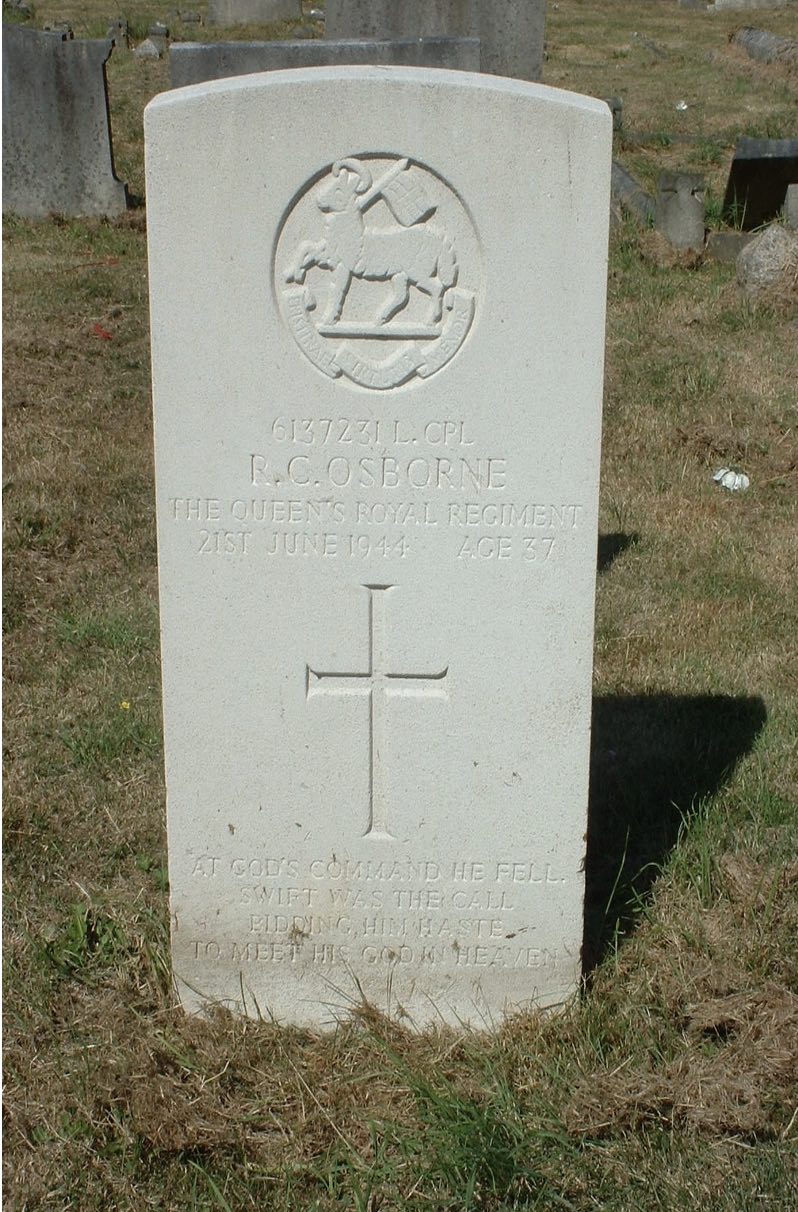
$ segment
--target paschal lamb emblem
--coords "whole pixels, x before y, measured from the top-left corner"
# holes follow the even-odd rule
[[[300,196],[286,219],[279,238],[275,266],[275,283],[284,317],[302,351],[324,374],[382,391],[433,374],[449,362],[463,344],[474,317],[479,257],[478,242],[469,216],[457,195],[439,176],[406,158],[351,156],[335,161],[322,178]]]

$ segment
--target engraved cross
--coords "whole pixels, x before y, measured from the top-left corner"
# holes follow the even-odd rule
[[[384,781],[384,768],[386,748],[386,698],[400,696],[410,697],[421,696],[448,699],[448,693],[443,684],[448,674],[448,666],[438,673],[387,673],[384,651],[385,621],[385,603],[388,592],[396,586],[388,585],[364,585],[369,594],[368,612],[369,642],[368,668],[363,672],[321,672],[306,666],[306,698],[317,695],[356,695],[369,698],[369,817],[364,836],[390,840],[394,837],[388,827],[388,809]]]

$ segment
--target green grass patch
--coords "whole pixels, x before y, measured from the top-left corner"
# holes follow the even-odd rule
[[[120,700],[115,709],[111,707],[106,717],[99,720],[86,720],[61,732],[61,739],[76,767],[85,770],[108,770],[123,759],[134,760],[138,755],[156,753],[160,744],[160,731],[149,718],[139,718],[128,700]]]

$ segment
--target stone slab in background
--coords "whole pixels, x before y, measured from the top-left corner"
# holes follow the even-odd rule
[[[784,205],[788,184],[798,183],[798,139],[759,139],[742,137],[737,142],[724,198],[723,215],[731,223],[746,230],[752,230],[778,217]]]
[[[618,97],[609,97],[604,99],[610,110],[612,115],[613,125],[613,132],[620,132],[623,128],[623,110],[624,104],[622,98]]]
[[[667,172],[660,175],[655,208],[655,225],[674,248],[703,249],[705,234],[705,182],[703,176],[687,173]]]
[[[488,73],[532,81],[541,79],[543,65],[545,30],[545,0],[505,0],[501,4],[491,0],[326,0],[326,38],[389,38],[443,36],[478,37],[481,42],[481,70]]]
[[[798,230],[798,184],[792,184],[787,187],[784,208],[784,220],[787,226],[794,230]]]
[[[798,65],[798,41],[788,39],[764,30],[747,27],[734,32],[731,42],[745,51],[751,58],[765,63],[778,62]]]
[[[613,207],[618,213],[622,210],[632,214],[646,224],[654,223],[656,207],[655,201],[626,169],[618,161],[613,160],[611,170],[611,188]]]
[[[736,262],[738,280],[745,294],[752,299],[766,293],[783,291],[785,297],[789,291],[797,294],[798,272],[798,233],[775,222],[752,239],[740,253]]]
[[[260,25],[285,20],[299,19],[302,15],[301,0],[209,0],[208,13],[208,24],[225,26],[248,25]]]
[[[710,258],[726,264],[734,264],[743,248],[754,238],[752,233],[732,231],[733,232],[713,231],[708,234],[706,248]]]
[[[110,22],[106,31],[106,37],[113,43],[115,47],[124,49],[129,46],[129,30],[128,21],[123,18],[119,18]]]
[[[611,130],[605,104],[557,90],[470,73],[354,67],[266,73],[174,91],[152,101],[145,115],[162,642],[174,974],[186,1009],[214,1003],[296,1024],[330,1024],[365,998],[408,1021],[492,1024],[518,1005],[559,1003],[578,989],[582,932]],[[518,147],[535,148],[534,173]]]
[[[738,11],[755,10],[778,9],[787,7],[790,0],[715,0],[710,9],[717,12],[726,11]]]
[[[3,9],[14,13],[22,21],[29,19],[33,16],[33,10],[32,5],[25,0],[4,0]]]
[[[166,48],[165,41],[148,37],[136,46],[133,51],[133,56],[138,59],[158,59],[162,58]]]
[[[175,88],[216,79],[265,71],[320,66],[366,65],[370,64],[432,67],[469,71],[480,71],[480,45],[478,39],[452,38],[413,39],[391,41],[317,40],[257,42],[173,43],[170,49],[170,83]]]
[[[105,69],[113,44],[107,40],[77,40],[58,33],[44,33],[12,25],[3,27],[3,210],[38,219],[54,212],[69,215],[119,215],[127,208],[127,187],[114,176]]]

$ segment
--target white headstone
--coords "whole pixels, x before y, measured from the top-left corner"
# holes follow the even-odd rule
[[[610,110],[597,101],[535,85],[464,73],[366,67],[271,73],[201,85],[156,98],[145,113],[169,846],[175,980],[188,1010],[214,1003],[299,1024],[332,1023],[362,997],[412,1020],[492,1024],[518,1005],[559,1003],[578,985],[582,928],[611,128]]]

